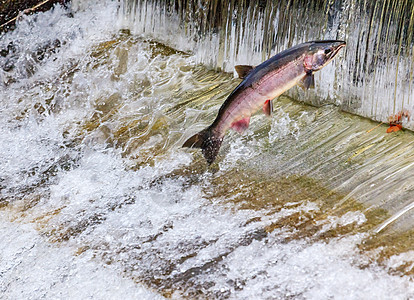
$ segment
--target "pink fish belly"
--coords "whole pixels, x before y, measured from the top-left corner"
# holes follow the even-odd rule
[[[241,120],[248,118],[260,109],[261,109],[267,100],[271,100],[277,97],[298,83],[304,76],[304,74],[299,75],[286,81],[285,78],[281,78],[277,76],[267,76],[261,80],[261,82],[255,87],[251,87],[244,90],[232,103],[223,116],[222,121],[219,125],[219,130],[223,136],[228,129],[235,123]]]

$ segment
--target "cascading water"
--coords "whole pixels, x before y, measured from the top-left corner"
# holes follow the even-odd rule
[[[343,110],[379,121],[387,122],[389,117],[401,111],[414,112],[414,2],[409,0],[394,1],[390,0],[376,1],[357,0],[325,1],[300,1],[296,0],[268,1],[180,1],[126,0],[122,9],[126,25],[136,33],[154,37],[178,48],[194,53],[197,62],[232,73],[235,64],[243,64],[256,65],[288,47],[310,40],[323,39],[333,39],[346,40],[347,46],[343,54],[322,72],[316,74],[317,84],[315,91],[305,93],[297,89],[290,92],[295,98],[305,102],[320,105],[333,102]],[[412,119],[403,125],[407,128],[414,129],[414,124]]]
[[[200,152],[180,148],[186,138],[210,124],[222,102],[240,81],[225,73],[214,71],[199,63],[230,70],[235,63],[260,62],[271,54],[305,39],[351,36],[358,16],[383,16],[381,24],[361,19],[361,41],[383,34],[375,31],[378,25],[390,39],[397,23],[404,32],[395,39],[405,46],[412,43],[406,20],[411,3],[401,1],[378,4],[351,2],[322,3],[243,1],[218,2],[168,1],[112,2],[75,1],[71,11],[57,5],[52,11],[24,17],[18,22],[16,30],[0,37],[0,235],[0,299],[84,299],[228,298],[236,299],[405,299],[414,297],[412,228],[414,183],[408,179],[414,175],[414,135],[409,131],[385,134],[386,126],[339,111],[335,106],[316,107],[304,105],[284,96],[275,102],[275,113],[271,119],[259,114],[252,117],[251,126],[244,136],[229,131],[215,165],[208,169]],[[385,83],[392,74],[412,74],[412,49],[402,47],[395,66],[392,54],[382,54],[383,44],[377,46],[375,79],[368,80],[366,66],[351,73],[349,57],[369,48],[370,43],[352,44],[347,37],[349,50],[330,67],[320,72],[318,88],[313,96],[291,92],[301,100],[318,95],[360,110],[377,90],[369,92],[375,82]],[[409,84],[393,93],[404,95],[406,105],[412,88]],[[319,28],[321,7],[325,9],[327,27]],[[370,53],[360,61],[371,61]],[[362,31],[370,26],[372,33]]]

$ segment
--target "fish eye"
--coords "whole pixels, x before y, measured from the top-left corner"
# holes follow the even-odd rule
[[[332,50],[330,48],[326,48],[324,51],[325,54],[329,54]]]

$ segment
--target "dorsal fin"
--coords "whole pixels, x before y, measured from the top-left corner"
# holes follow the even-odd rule
[[[236,65],[235,68],[236,71],[239,77],[239,78],[244,79],[253,68],[254,70],[254,66],[244,65]]]

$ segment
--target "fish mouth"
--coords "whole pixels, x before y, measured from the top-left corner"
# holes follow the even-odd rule
[[[345,41],[337,40],[322,40],[318,41],[313,41],[309,42],[312,46],[308,49],[315,52],[325,48],[326,47],[330,48],[332,51],[328,54],[326,54],[326,58],[329,60],[333,59],[338,53],[340,50],[346,46],[346,42]]]
[[[332,59],[337,55],[340,50],[346,46],[346,42],[344,41],[336,41],[334,44],[333,48],[334,48],[332,52],[331,53],[329,58]]]

